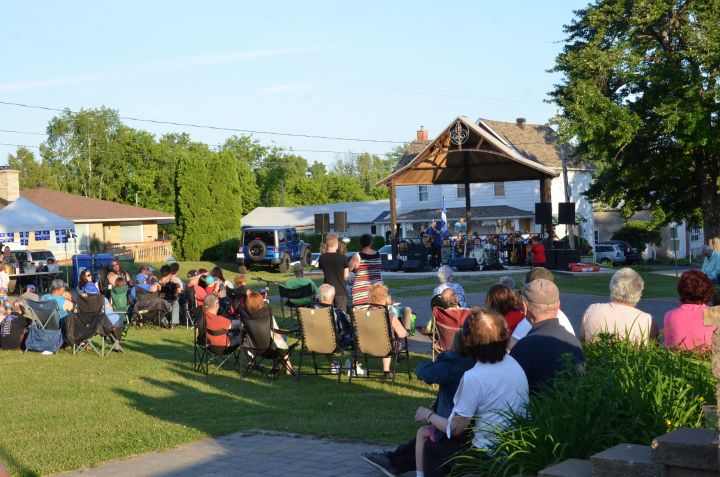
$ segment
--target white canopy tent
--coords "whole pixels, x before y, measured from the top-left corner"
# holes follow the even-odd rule
[[[74,222],[51,212],[38,206],[21,196],[0,211],[0,233],[12,233],[57,230],[70,230],[75,228]]]

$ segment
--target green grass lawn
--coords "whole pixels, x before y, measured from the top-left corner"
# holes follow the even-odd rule
[[[54,356],[42,356],[36,353],[0,352],[5,371],[0,376],[0,458],[14,475],[32,476],[89,466],[115,458],[160,449],[241,430],[264,429],[310,434],[338,439],[390,444],[407,440],[415,434],[414,411],[419,405],[427,405],[434,394],[430,386],[399,376],[396,385],[383,382],[337,382],[330,376],[305,376],[300,383],[282,376],[275,382],[254,374],[244,380],[232,371],[221,371],[207,378],[193,371],[192,329],[132,329],[125,344],[126,353],[101,358],[89,353],[73,356],[65,350]]]

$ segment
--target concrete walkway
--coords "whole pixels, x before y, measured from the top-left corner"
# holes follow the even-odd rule
[[[207,439],[166,451],[154,452],[108,462],[97,467],[53,475],[56,477],[220,477],[236,475],[245,477],[278,476],[286,475],[332,477],[336,476],[357,477],[379,477],[384,474],[366,463],[359,455],[364,452],[384,450],[376,446],[354,443],[344,443],[293,434],[257,431],[250,433],[236,433],[213,439]]]

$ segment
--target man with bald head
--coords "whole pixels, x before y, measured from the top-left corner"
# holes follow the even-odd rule
[[[576,337],[563,328],[558,319],[558,313],[560,305],[560,298],[559,291],[555,283],[549,280],[540,278],[532,281],[525,285],[521,292],[526,316],[532,326],[526,336],[515,344],[510,354],[521,366],[525,372],[531,391],[537,391],[541,386],[553,380],[558,373],[566,369],[565,355],[569,355],[571,363],[578,369],[582,369],[586,361],[580,344]]]

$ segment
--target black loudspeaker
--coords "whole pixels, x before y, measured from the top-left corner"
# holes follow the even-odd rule
[[[314,214],[315,224],[315,234],[324,234],[329,232],[329,226],[330,222],[329,217],[330,219],[329,213],[322,214]]]
[[[542,225],[552,225],[552,205],[549,203],[535,203],[535,224]]]
[[[337,232],[347,232],[347,212],[343,211],[335,211],[334,214],[334,230]]]
[[[580,251],[576,249],[575,250],[569,249],[551,249],[546,252],[547,259],[547,263],[546,265],[548,269],[557,270],[561,270],[568,271],[570,263],[578,263],[580,260]]]
[[[420,260],[414,259],[409,259],[404,262],[404,263],[402,268],[404,272],[417,272],[422,271],[421,262]]]
[[[558,210],[558,223],[563,224],[575,224],[575,202],[560,202]]]
[[[383,270],[388,271],[398,271],[402,270],[403,265],[402,261],[398,259],[388,260],[385,258],[382,259],[383,266]]]
[[[482,268],[483,271],[488,271],[505,270],[505,268],[499,263],[496,263],[492,264],[484,265]]]
[[[478,269],[478,261],[474,258],[463,258],[461,257],[456,260],[455,266],[458,271],[474,271]]]

